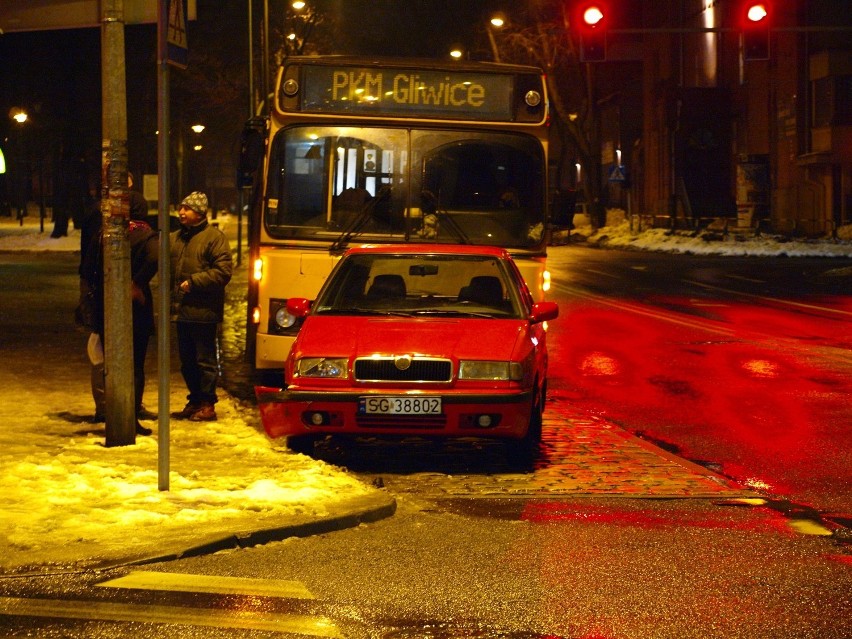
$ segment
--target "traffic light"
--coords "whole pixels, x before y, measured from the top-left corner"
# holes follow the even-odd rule
[[[742,27],[742,48],[744,60],[764,60],[769,59],[770,44],[769,33],[769,7],[768,3],[747,0],[743,6]]]
[[[597,3],[588,3],[580,6],[578,11],[580,37],[581,61],[588,62],[604,61],[606,57],[606,10],[603,4]]]

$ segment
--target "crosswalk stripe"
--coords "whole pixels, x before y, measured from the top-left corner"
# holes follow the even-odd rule
[[[0,597],[0,614],[11,615],[106,621],[120,621],[144,623],[156,623],[225,628],[272,631],[335,639],[344,639],[330,618],[318,616],[299,615],[163,606],[154,606],[88,601],[78,601]]]
[[[96,585],[103,587],[186,592],[201,592],[206,593],[248,595],[300,599],[311,599],[315,598],[301,582],[264,579],[144,571],[134,571],[122,577],[110,580]]]

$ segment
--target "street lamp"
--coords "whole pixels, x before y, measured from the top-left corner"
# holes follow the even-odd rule
[[[494,36],[494,29],[500,29],[504,27],[506,23],[506,19],[504,15],[500,13],[493,15],[489,21],[490,26],[486,29],[492,51],[492,54],[495,62],[501,62],[498,45]]]

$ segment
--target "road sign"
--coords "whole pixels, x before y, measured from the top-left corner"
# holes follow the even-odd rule
[[[186,0],[168,0],[167,27],[167,42],[166,61],[170,64],[182,68],[187,68],[188,48],[186,31],[187,23],[187,9]]]
[[[626,169],[624,165],[614,165],[610,171],[609,176],[609,182],[627,182],[626,173]]]

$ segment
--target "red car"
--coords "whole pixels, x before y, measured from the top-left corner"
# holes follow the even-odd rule
[[[285,365],[285,388],[255,387],[264,428],[270,437],[288,436],[287,446],[298,452],[311,452],[315,440],[326,435],[370,436],[381,435],[500,438],[506,440],[511,454],[528,454],[538,447],[547,382],[546,321],[558,317],[558,306],[552,302],[535,303],[515,263],[505,250],[493,247],[422,245],[370,245],[347,250],[314,300],[289,299],[286,310],[303,323]]]

